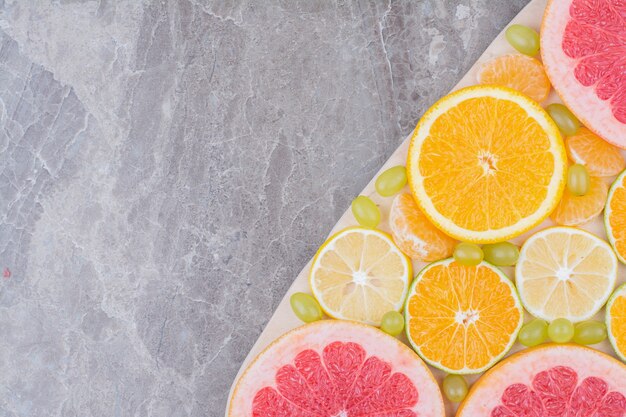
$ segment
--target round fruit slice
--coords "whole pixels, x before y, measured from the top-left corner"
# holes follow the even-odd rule
[[[624,181],[626,174],[625,170],[614,182],[610,188],[604,212],[605,220],[605,225],[606,231],[609,241],[613,247],[619,259],[622,263],[626,263],[626,185]]]
[[[622,360],[626,361],[626,283],[617,289],[608,301],[606,309],[606,323],[609,339],[616,353]]]
[[[479,84],[507,86],[528,96],[538,102],[542,102],[548,97],[551,87],[550,83],[540,61],[526,55],[514,54],[497,57],[491,60],[482,65],[477,76]]]
[[[608,191],[608,187],[602,178],[594,177],[590,177],[590,188],[588,193],[583,196],[578,196],[573,194],[566,188],[560,201],[551,217],[557,224],[567,226],[577,226],[587,223],[600,214],[604,208],[606,201]]]
[[[430,364],[449,373],[460,374],[479,373],[494,365],[511,347],[523,322],[523,311],[514,287],[510,280],[497,268],[485,262],[475,266],[464,266],[457,263],[451,258],[431,264],[422,270],[416,278],[409,293],[405,310],[406,330],[409,341],[421,357]]]
[[[404,193],[396,196],[393,201],[390,211],[389,218],[389,224],[392,236],[394,241],[403,252],[410,257],[417,260],[429,262],[446,258],[452,255],[456,241],[435,227],[421,211],[410,194]]]
[[[443,417],[445,413],[442,397],[437,384],[427,367],[408,347],[396,339],[372,327],[352,322],[324,320],[303,326],[285,334],[274,342],[251,363],[237,383],[230,402],[229,417],[317,417],[380,416],[413,417],[422,416]]]
[[[479,416],[502,417],[572,417],[576,416],[601,417],[623,417],[626,412],[626,366],[610,356],[589,348],[575,345],[556,345],[550,344],[522,351],[503,361],[489,371],[475,383],[466,399],[457,412],[456,417],[474,417]]]
[[[615,285],[617,272],[617,259],[611,247],[603,240],[585,231],[567,227],[552,227],[536,233],[527,240],[522,247],[516,267],[516,283],[524,307],[534,316],[549,321],[562,318],[575,322],[589,319],[605,304]]]
[[[419,207],[435,225],[449,235],[463,241],[478,243],[493,243],[510,239],[539,224],[555,207],[561,197],[565,182],[566,154],[558,128],[543,109],[537,103],[520,93],[505,87],[493,86],[474,86],[457,91],[441,99],[422,117],[413,134],[409,150],[407,168],[410,185]]]
[[[626,166],[626,161],[618,148],[608,143],[585,127],[581,127],[577,134],[567,138],[565,142],[567,153],[571,160],[579,164],[585,165],[590,175],[604,177],[618,175]]]
[[[353,320],[379,326],[383,315],[389,311],[402,309],[412,274],[411,262],[399,249],[388,234],[372,229],[356,227],[342,230],[328,239],[320,248],[314,258],[310,274],[310,287],[325,313],[334,318]]]
[[[548,76],[554,88],[568,108],[590,129],[606,140],[622,148],[626,147],[626,74],[623,69],[626,65],[626,3],[622,0],[550,0],[546,9],[541,30],[541,49],[542,59]]]

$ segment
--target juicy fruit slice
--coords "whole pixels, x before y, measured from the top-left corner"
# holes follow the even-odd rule
[[[422,270],[415,280],[409,293],[405,309],[406,327],[408,339],[420,356],[430,364],[449,373],[461,374],[478,373],[487,369],[497,362],[511,347],[523,322],[522,308],[514,287],[508,278],[497,268],[486,263],[482,263],[477,266],[464,266],[456,263],[452,258],[431,264]]]
[[[594,177],[590,177],[590,187],[588,192],[583,196],[574,195],[570,190],[566,188],[560,201],[553,213],[551,217],[557,224],[567,226],[577,226],[587,223],[600,214],[604,208],[606,202],[608,191],[608,187],[602,178]]]
[[[377,230],[355,227],[342,230],[327,240],[314,257],[310,275],[310,284],[312,291],[325,313],[334,318],[353,320],[379,326],[384,314],[392,310],[400,310],[404,304],[412,272],[412,267],[410,261],[393,242],[390,236]]]
[[[389,216],[389,224],[394,241],[403,252],[410,257],[417,260],[430,262],[448,257],[452,254],[456,241],[435,227],[421,211],[410,194],[404,193],[395,197],[392,204]]]
[[[626,366],[615,359],[590,348],[573,345],[546,345],[525,350],[508,358],[493,368],[477,381],[457,413],[457,417],[489,416],[494,417],[519,417],[523,416],[544,417],[554,416],[623,417],[626,412]]]
[[[576,163],[585,165],[590,175],[602,177],[618,175],[626,166],[626,162],[619,149],[608,143],[585,127],[581,127],[576,135],[568,137],[565,142],[567,153],[570,159]]]
[[[515,272],[517,287],[524,307],[534,316],[549,321],[563,318],[576,322],[589,319],[604,305],[614,287],[617,273],[617,260],[611,247],[603,240],[585,231],[567,227],[552,227],[536,233],[527,240],[522,247]]]
[[[546,72],[554,88],[568,108],[590,129],[606,140],[620,147],[626,147],[626,75],[623,70],[626,60],[626,4],[621,0],[550,0],[543,18],[541,34],[541,53]]]
[[[229,417],[294,417],[381,416],[413,417],[422,416],[444,417],[444,407],[442,397],[436,382],[425,364],[405,345],[396,339],[372,327],[352,322],[324,320],[300,327],[282,336],[274,342],[253,361],[238,381],[230,402]]]
[[[512,238],[537,225],[554,209],[560,198],[565,184],[566,156],[561,136],[555,124],[537,103],[523,95],[508,88],[496,86],[474,86],[457,91],[441,99],[422,117],[413,134],[409,150],[407,169],[410,186],[420,208],[435,225],[449,235],[463,241],[477,243],[494,243]]]
[[[626,263],[626,186],[625,182],[626,174],[625,170],[614,182],[611,186],[607,200],[604,214],[606,231],[609,241],[613,247],[619,259],[622,263]]]
[[[508,87],[518,91],[528,96],[538,102],[542,102],[548,97],[551,87],[550,83],[540,61],[534,58],[525,55],[517,54],[511,54],[498,57],[486,62],[480,69],[477,76],[479,84],[492,85],[498,85]]]
[[[622,360],[626,361],[626,283],[616,290],[607,304],[606,311],[606,325],[609,339],[616,353]]]

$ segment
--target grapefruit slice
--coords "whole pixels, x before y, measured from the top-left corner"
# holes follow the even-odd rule
[[[626,57],[626,3],[622,0],[550,0],[544,15],[541,31],[541,53],[546,72],[555,90],[570,110],[590,129],[609,142],[626,149]]]
[[[609,339],[616,353],[622,360],[626,361],[626,283],[618,287],[607,303],[606,312],[606,323]]]
[[[456,417],[475,417],[479,416],[502,417],[583,417],[623,417],[626,412],[626,366],[610,356],[589,348],[575,345],[558,345],[550,344],[522,351],[499,363],[474,384],[468,396],[457,412]]]
[[[344,321],[324,320],[305,325],[283,335],[257,356],[238,381],[230,403],[228,417],[351,417],[362,416],[411,417],[424,416],[441,417],[445,415],[443,401],[437,384],[427,367],[412,350],[398,340],[370,326]]]
[[[620,174],[611,186],[609,191],[604,213],[605,219],[605,227],[608,238],[616,253],[618,258],[622,263],[626,263],[626,186],[625,182],[626,174],[626,170]]]

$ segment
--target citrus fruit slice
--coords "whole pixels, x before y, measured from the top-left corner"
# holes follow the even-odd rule
[[[410,257],[417,260],[429,262],[446,258],[452,255],[456,241],[435,227],[421,211],[410,194],[403,193],[396,196],[393,200],[389,215],[389,224],[392,236],[394,241],[403,252]]]
[[[489,61],[482,65],[478,73],[477,77],[479,84],[492,85],[498,85],[508,87],[518,91],[528,96],[538,102],[542,102],[548,97],[551,87],[550,83],[540,61],[527,55],[517,54],[511,54],[497,57]]]
[[[514,237],[535,226],[551,213],[561,197],[565,182],[566,154],[558,128],[543,109],[537,103],[516,91],[501,86],[475,86],[459,90],[441,99],[422,116],[413,134],[409,149],[407,169],[410,186],[419,206],[435,226],[456,239],[477,243],[494,243]]]
[[[555,90],[570,110],[590,129],[606,140],[620,147],[626,147],[626,74],[623,69],[626,64],[626,5],[623,0],[549,0],[544,16],[541,31],[541,53],[546,72]]]
[[[422,270],[416,278],[410,290],[405,308],[406,331],[408,339],[418,354],[428,363],[449,373],[462,374],[479,373],[489,368],[509,351],[523,322],[523,311],[514,287],[510,280],[497,268],[485,262],[475,266],[464,266],[457,263],[451,258],[428,265]]]
[[[619,259],[622,263],[626,263],[626,186],[624,179],[626,175],[626,170],[620,174],[611,186],[609,191],[604,213],[605,219],[605,226],[608,239],[615,251]]]
[[[571,160],[579,164],[585,165],[590,175],[602,177],[618,175],[626,166],[626,162],[618,148],[608,143],[585,127],[581,127],[577,134],[566,138],[565,142],[567,153]]]
[[[300,327],[281,336],[256,357],[239,379],[231,397],[228,417],[310,417],[385,416],[409,417],[426,416],[441,417],[445,415],[443,401],[437,384],[426,365],[406,345],[377,329],[354,322],[323,320]]]
[[[566,188],[560,201],[551,217],[558,225],[575,226],[587,223],[600,214],[604,208],[606,202],[608,191],[608,186],[600,177],[590,177],[590,188],[587,194],[580,196],[575,195]]]
[[[626,283],[617,288],[616,290],[609,300],[606,307],[606,325],[609,339],[616,353],[622,360],[626,361]]]
[[[474,417],[479,416],[502,417],[572,417],[576,416],[599,417],[623,417],[626,412],[626,366],[610,356],[590,348],[574,345],[559,345],[549,344],[522,351],[506,359],[491,369],[474,384],[468,396],[457,412],[456,417]]]
[[[404,304],[412,272],[411,262],[394,243],[390,235],[377,230],[356,227],[345,229],[330,237],[320,248],[314,258],[310,273],[310,284],[312,291],[325,313],[334,318],[353,320],[378,326],[384,314],[392,310],[400,310]]]
[[[589,319],[605,304],[615,285],[617,272],[617,260],[611,247],[603,240],[585,231],[568,227],[552,227],[535,233],[522,246],[516,268],[516,283],[524,307],[534,316],[549,321],[562,318],[575,322]]]

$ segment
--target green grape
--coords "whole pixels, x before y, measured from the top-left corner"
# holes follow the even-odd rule
[[[539,52],[540,46],[540,38],[538,32],[529,27],[517,24],[513,24],[506,31],[506,38],[511,45],[517,50],[522,53],[530,56],[534,56]]]
[[[462,265],[468,266],[472,266],[477,265],[483,260],[483,252],[480,247],[474,244],[462,242],[458,244],[455,248],[453,255],[456,262]]]
[[[407,181],[406,168],[400,165],[388,169],[379,175],[375,183],[375,188],[379,195],[386,197],[392,196],[397,193],[406,185]]]
[[[569,167],[568,173],[567,186],[569,191],[573,194],[577,196],[582,196],[586,195],[589,191],[590,187],[590,177],[588,172],[585,166],[580,164],[574,164]]]
[[[534,319],[523,326],[520,331],[518,337],[519,342],[524,345],[528,347],[536,346],[544,342],[548,337],[548,324],[544,320],[538,319]]]
[[[290,302],[292,309],[297,317],[304,322],[308,323],[322,319],[322,310],[317,300],[312,296],[308,294],[300,292],[296,292],[290,298]]]
[[[352,208],[352,212],[358,223],[362,226],[371,228],[375,228],[380,222],[381,215],[378,206],[368,197],[360,195],[353,200],[351,208]]]
[[[551,340],[556,343],[566,343],[572,340],[574,333],[574,326],[570,320],[564,318],[560,318],[551,322],[548,327],[548,335]]]
[[[591,320],[579,323],[575,327],[575,332],[573,340],[576,344],[587,345],[596,344],[601,342],[607,338],[607,331],[605,323],[598,321]]]
[[[519,250],[517,246],[509,242],[499,242],[499,243],[483,245],[482,250],[484,254],[484,259],[494,265],[499,266],[512,266],[517,262],[519,255]]]
[[[466,380],[462,376],[458,375],[449,374],[444,378],[443,383],[443,391],[446,397],[452,402],[458,403],[462,401],[466,396],[468,392],[468,386]]]
[[[397,336],[403,331],[404,327],[404,318],[402,314],[396,311],[389,311],[383,315],[380,328],[383,331],[393,336]]]
[[[567,136],[571,136],[576,134],[581,125],[578,119],[573,114],[564,104],[554,103],[547,106],[546,110],[554,121],[563,135]]]

